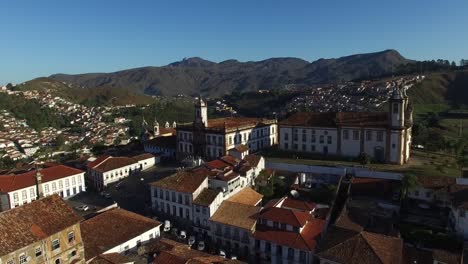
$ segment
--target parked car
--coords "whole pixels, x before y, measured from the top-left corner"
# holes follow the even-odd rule
[[[224,250],[220,249],[219,252],[219,256],[224,257],[222,258],[226,258],[226,254]]]
[[[75,207],[75,209],[79,210],[80,211],[88,211],[90,209],[89,206],[85,205],[83,205]]]
[[[185,240],[187,237],[186,231],[182,230],[180,232],[180,237],[179,235],[180,238]]]
[[[193,235],[189,237],[188,241],[188,245],[193,246],[191,245],[195,244],[195,235],[194,237]]]
[[[169,220],[165,220],[164,223],[164,227],[163,231],[166,232],[170,231],[171,227],[170,221]]]
[[[198,250],[203,251],[205,248],[205,242],[203,241],[199,241],[197,247]]]

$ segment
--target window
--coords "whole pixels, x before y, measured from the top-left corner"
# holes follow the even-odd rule
[[[56,250],[56,249],[60,248],[60,244],[59,239],[56,239],[52,241],[52,250]]]
[[[60,264],[61,263],[60,258],[58,258],[55,260],[55,264]]]
[[[323,144],[324,142],[324,136],[322,135],[320,135],[319,140],[319,142]]]
[[[331,136],[327,136],[327,144],[332,144],[332,137]]]
[[[288,143],[286,143],[285,142],[284,147],[286,150],[290,148],[289,147]]]
[[[357,130],[353,130],[353,140],[359,140],[359,131]]]
[[[396,148],[396,144],[392,144],[392,148],[395,149]]]
[[[21,254],[19,257],[19,264],[23,264],[27,262],[27,256],[25,254]]]
[[[46,183],[44,186],[44,192],[47,193],[49,192],[49,187]]]
[[[59,184],[59,189],[63,189],[63,183],[60,179]]]
[[[70,258],[75,257],[77,254],[76,250],[73,250],[70,254]]]
[[[281,224],[281,229],[286,230],[286,224],[282,223]]]
[[[290,259],[294,258],[294,249],[290,248],[288,248],[288,258]]]
[[[176,196],[175,192],[172,192],[172,200],[171,198],[172,202],[176,202]]]
[[[181,204],[182,204],[183,200],[182,202],[182,194],[179,193],[178,196],[178,203]]]
[[[255,248],[258,249],[260,248],[260,241],[259,240],[255,240]]]
[[[72,185],[76,185],[76,182],[75,177],[73,177],[71,178],[72,182]],[[122,171],[120,171],[120,175],[122,175]]]
[[[27,200],[27,192],[28,191],[24,190],[22,192],[22,198],[23,200]]]
[[[343,130],[343,139],[348,140],[349,138],[349,130]]]
[[[278,222],[273,222],[273,226],[274,228],[278,228],[279,224]]]
[[[42,252],[41,247],[39,247],[35,249],[35,256],[38,257],[42,255]]]
[[[383,132],[382,131],[378,131],[377,134],[377,140],[378,142],[382,142],[383,140]]]
[[[279,245],[277,245],[276,248],[276,255],[281,256],[282,256],[282,247]]]
[[[302,140],[303,142],[307,141],[307,136],[306,131],[304,128],[302,131]]]
[[[302,151],[306,151],[306,144],[302,144]]]
[[[185,204],[188,205],[190,204],[190,200],[189,195],[185,195]]]
[[[69,234],[68,232],[68,242],[70,243],[74,241],[75,239],[74,232],[70,232]]]
[[[166,190],[165,193],[165,200],[169,201],[170,199],[169,195],[169,191]]]
[[[426,192],[426,196],[428,199],[431,195],[431,192],[429,191]]]
[[[69,185],[69,179],[67,179],[69,178],[65,179],[65,187],[69,187],[70,183]]]
[[[298,133],[297,129],[293,129],[293,140],[296,141],[298,140]]]
[[[313,135],[311,137],[311,142],[314,143],[316,142],[316,137],[317,136]]]
[[[366,140],[368,141],[372,141],[372,131],[366,131]]]
[[[14,264],[14,260],[13,259],[9,259],[9,261],[8,259],[6,263],[9,264]]]
[[[297,144],[293,144],[293,148],[294,150],[298,150],[298,145]]]
[[[311,145],[311,151],[315,151],[316,150],[315,145]]]
[[[289,140],[289,136],[288,133],[284,133],[284,140]]]
[[[299,259],[301,262],[305,262],[306,259],[306,255],[305,251],[300,251],[300,255]]]
[[[36,189],[32,188],[30,190],[30,196],[33,201],[36,197],[35,190]]]
[[[271,250],[271,243],[270,242],[266,242],[265,245],[265,252],[266,250],[269,254]]]
[[[392,107],[394,115],[395,113],[396,115],[399,111],[398,107],[398,103],[393,103],[393,107]]]

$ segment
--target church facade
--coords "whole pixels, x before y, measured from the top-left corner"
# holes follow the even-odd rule
[[[332,156],[357,157],[363,153],[367,154],[376,161],[403,165],[409,160],[410,154],[412,123],[412,109],[408,102],[408,98],[404,89],[395,88],[389,100],[389,107],[388,112],[361,112],[297,113],[279,123],[279,149],[287,151],[313,153]]]
[[[195,115],[192,123],[178,125],[176,129],[177,131],[177,155],[179,159],[183,159],[187,157],[200,157],[206,160],[210,160],[227,155],[229,150],[241,145],[245,145],[252,152],[271,146],[276,145],[278,141],[277,136],[277,121],[274,119],[232,117],[212,119],[208,119],[208,113],[206,104],[200,96],[195,106]]]

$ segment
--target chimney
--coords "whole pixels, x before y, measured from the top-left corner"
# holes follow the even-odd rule
[[[43,197],[42,180],[42,176],[43,176],[40,171],[40,169],[36,168],[36,172],[35,176],[36,180],[36,194],[38,199],[39,199]]]

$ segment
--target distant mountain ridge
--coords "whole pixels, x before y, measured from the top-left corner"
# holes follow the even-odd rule
[[[90,88],[103,87],[114,87],[120,89],[127,89],[139,94],[154,95],[175,95],[179,94],[219,96],[232,93],[234,91],[241,92],[262,89],[279,89],[291,84],[302,87],[337,81],[345,81],[363,78],[372,78],[390,74],[395,67],[412,61],[405,58],[393,49],[379,52],[353,55],[334,59],[320,59],[311,63],[297,58],[272,58],[260,61],[240,62],[236,60],[228,60],[218,63],[209,61],[198,57],[188,58],[160,67],[142,67],[109,73],[65,74],[53,74],[50,78],[82,87]]]

